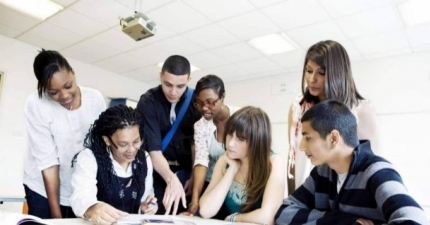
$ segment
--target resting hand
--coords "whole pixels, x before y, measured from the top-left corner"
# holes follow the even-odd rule
[[[190,216],[196,215],[197,212],[199,208],[199,202],[197,201],[193,201],[189,204],[188,208],[187,212],[188,212]]]
[[[177,176],[173,174],[170,180],[167,184],[167,185],[163,199],[163,204],[166,210],[165,216],[169,214],[173,204],[174,203],[172,215],[176,215],[179,203],[182,198],[183,207],[186,208],[186,202],[185,193],[182,185]]]
[[[85,213],[86,217],[90,219],[93,224],[100,225],[109,225],[114,223],[121,218],[128,215],[128,213],[118,210],[106,203],[101,202],[95,204],[88,209]]]
[[[362,225],[373,225],[375,224],[371,221],[366,219],[360,218],[356,220],[356,222],[361,224]]]
[[[227,151],[223,156],[225,161],[226,161],[229,166],[229,168],[232,168],[236,173],[240,167],[241,164],[239,160],[233,159],[232,159],[229,157]]]
[[[189,213],[191,212],[186,211],[179,214],[180,215],[185,216],[189,216],[192,217],[196,215]]]
[[[156,213],[158,209],[157,198],[153,197],[154,196],[149,195],[144,202],[141,203],[141,211],[143,214],[154,215]]]

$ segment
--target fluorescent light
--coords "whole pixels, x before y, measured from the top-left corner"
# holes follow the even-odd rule
[[[270,55],[282,53],[290,51],[297,49],[297,45],[292,42],[286,35],[282,33],[283,34],[271,34],[252,39],[248,42],[251,45],[266,55]]]
[[[42,21],[58,12],[59,11],[65,9],[60,5],[49,0],[0,0],[0,3],[8,7],[20,12],[28,15],[37,19],[42,20]]]
[[[430,8],[430,1],[426,0],[409,0],[404,2],[403,2],[398,5],[398,8],[405,24],[406,26],[410,27],[421,24],[430,22],[430,13],[427,12]]]
[[[193,72],[196,71],[201,69],[191,64],[190,65],[191,68],[190,69],[191,71],[189,72]],[[161,62],[156,65],[161,68],[162,68],[164,63],[165,62]]]

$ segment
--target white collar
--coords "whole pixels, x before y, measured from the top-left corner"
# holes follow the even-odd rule
[[[115,172],[117,176],[122,177],[130,177],[132,174],[132,169],[133,163],[130,163],[126,170],[114,159],[112,154],[109,150],[109,156],[112,161],[112,162],[114,169]]]

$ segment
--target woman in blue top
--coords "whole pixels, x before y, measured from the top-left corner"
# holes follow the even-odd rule
[[[246,222],[262,224],[274,224],[274,217],[282,202],[285,186],[285,175],[282,164],[282,158],[271,151],[271,128],[270,121],[266,113],[259,108],[248,106],[235,112],[228,120],[225,126],[224,137],[224,145],[226,149],[225,153],[216,163],[210,183],[200,200],[200,208],[199,212],[202,217],[207,218],[214,217],[223,205],[224,205],[230,215],[226,216],[226,220],[234,222]]]

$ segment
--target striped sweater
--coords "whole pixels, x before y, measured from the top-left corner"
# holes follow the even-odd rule
[[[310,175],[303,184],[286,199],[276,215],[276,224],[282,225],[285,224],[352,224],[359,218],[367,219],[372,221],[376,224],[429,224],[428,220],[424,212],[417,202],[409,195],[398,172],[394,169],[393,165],[386,160],[373,154],[368,141],[361,141],[359,146],[354,149],[353,156],[353,160],[349,170],[348,175],[338,194],[337,189],[337,175],[335,171],[329,168],[327,164],[317,166],[312,170]]]

